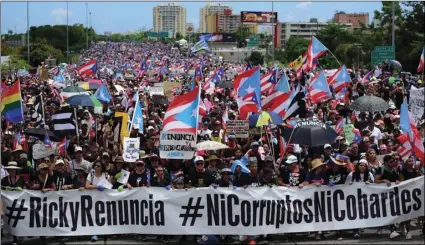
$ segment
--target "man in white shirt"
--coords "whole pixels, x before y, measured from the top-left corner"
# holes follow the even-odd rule
[[[211,130],[208,128],[209,124],[206,120],[205,123],[204,121],[201,129],[199,133],[201,137],[205,137],[203,136],[208,135],[209,139],[211,139],[212,130]]]
[[[375,127],[375,125],[373,121],[371,121],[373,120],[369,121],[369,124],[367,128],[371,133],[371,136],[374,136],[374,143],[379,146],[381,145],[382,141],[382,135],[381,130],[377,127]]]

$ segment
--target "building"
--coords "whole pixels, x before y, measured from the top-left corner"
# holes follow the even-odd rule
[[[186,8],[176,3],[169,3],[155,6],[153,10],[153,18],[154,32],[169,31],[174,33],[178,32],[184,36],[186,35]]]
[[[277,42],[275,46],[280,47],[284,47],[285,43],[291,36],[295,36],[302,37],[306,39],[311,39],[311,37],[316,35],[320,30],[326,27],[329,23],[319,22],[316,18],[312,18],[309,22],[285,22],[277,24],[276,33],[279,35],[275,37],[275,42]],[[345,28],[349,29],[353,25],[350,23],[346,23],[348,24],[343,24]]]
[[[240,15],[231,15],[215,14],[213,15],[209,15],[206,17],[206,21],[207,25],[206,33],[233,33],[237,31],[238,29],[242,24],[240,20]],[[251,34],[258,33],[258,24],[243,24],[244,27],[248,29],[248,33]]]
[[[266,49],[252,48],[246,48],[228,47],[218,48],[210,47],[211,53],[212,55],[216,57],[221,56],[224,60],[232,62],[245,63],[246,58],[250,56],[253,51],[259,52],[264,56],[266,56],[267,51]]]
[[[200,9],[200,19],[199,32],[203,33],[207,33],[209,28],[208,25],[207,16],[218,14],[221,15],[231,15],[233,10],[231,6],[226,4],[216,3],[210,3]]]
[[[363,24],[368,25],[369,23],[369,13],[346,13],[342,11],[337,11],[334,15],[333,20],[335,23],[342,24],[351,24],[351,29],[356,29],[360,28],[362,23]]]

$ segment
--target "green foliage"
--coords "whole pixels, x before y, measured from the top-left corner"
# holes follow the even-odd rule
[[[285,58],[287,62],[291,62],[298,58],[299,56],[304,54],[306,51],[308,46],[309,40],[299,37],[291,36],[285,44]]]
[[[261,64],[261,66],[264,62],[264,58],[263,56],[260,52],[254,51],[253,51],[249,57],[248,57],[246,61],[251,63],[251,64],[255,66]]]
[[[64,57],[63,53],[59,50],[48,44],[48,41],[45,39],[38,39],[34,41],[36,42],[31,43],[30,48],[30,62],[35,66],[40,64],[40,63],[45,61],[45,59],[50,58],[54,58],[57,60],[57,64],[64,61]]]
[[[9,57],[9,61],[2,64],[1,65],[1,70],[4,71],[13,70],[26,69],[26,70],[30,69],[30,67],[26,61],[19,58],[20,57],[14,56],[13,55]]]

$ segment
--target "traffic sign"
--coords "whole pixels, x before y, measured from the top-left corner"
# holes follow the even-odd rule
[[[374,51],[382,51],[393,50],[395,49],[391,46],[375,46],[374,49]]]
[[[257,47],[258,45],[258,36],[256,35],[252,35],[248,37],[248,40],[247,47]]]
[[[376,65],[388,60],[394,60],[395,58],[395,52],[392,46],[375,46],[374,50],[371,53],[371,61],[372,65]]]

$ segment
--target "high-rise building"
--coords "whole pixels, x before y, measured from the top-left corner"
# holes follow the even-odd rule
[[[356,29],[360,28],[362,23],[363,24],[368,25],[369,23],[369,13],[346,13],[341,11],[337,11],[334,15],[333,20],[335,23],[342,24],[351,24],[352,28],[352,29]]]
[[[239,15],[228,15],[218,14],[214,14],[212,15],[208,15],[206,19],[207,27],[208,28],[204,31],[207,33],[231,33],[236,32],[238,28],[242,25],[248,29],[248,33],[252,34],[257,33],[258,33],[258,24],[242,24],[240,20],[241,20],[241,16]]]
[[[216,3],[208,3],[208,4],[200,9],[200,19],[199,32],[204,33],[208,32],[208,22],[207,20],[208,16],[217,14],[222,15],[231,15],[233,10],[231,6],[226,4]]]
[[[155,6],[153,10],[153,18],[154,32],[167,31],[174,32],[174,36],[178,32],[184,36],[186,35],[186,8],[176,3],[169,3]]]
[[[307,39],[311,39],[311,37],[317,35],[317,33],[328,25],[328,23],[320,22],[314,18],[307,22],[287,22],[279,23],[276,29],[276,34],[278,35],[275,40],[277,41],[276,47],[277,46],[282,48],[285,43],[291,36],[295,36],[300,37]],[[351,22],[346,24],[340,24],[349,30],[352,26]]]

